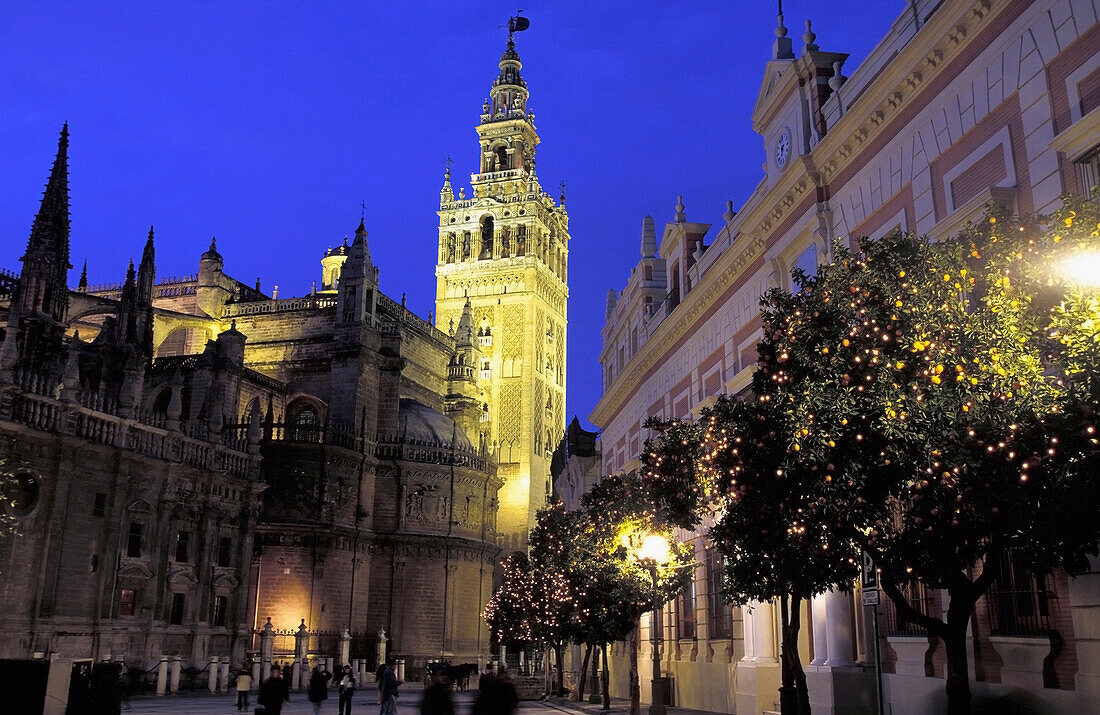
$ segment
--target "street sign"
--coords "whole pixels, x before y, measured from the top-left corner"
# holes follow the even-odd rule
[[[880,604],[880,591],[877,589],[865,589],[861,591],[862,597],[862,604],[865,606],[876,606]]]
[[[863,551],[861,555],[861,585],[864,590],[871,589],[879,589],[879,581],[878,574],[871,556],[868,552]]]

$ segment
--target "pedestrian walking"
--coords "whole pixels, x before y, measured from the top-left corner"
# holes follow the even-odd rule
[[[494,695],[492,699],[492,708],[488,711],[488,715],[512,715],[518,706],[518,695],[510,675],[502,664],[496,676],[493,686]]]
[[[478,687],[478,693],[475,699],[472,710],[472,715],[489,715],[492,711],[492,701],[495,691],[495,676],[493,668],[493,664],[490,662],[485,665],[484,672],[479,676]]]
[[[314,715],[319,715],[323,701],[327,699],[328,695],[328,684],[333,674],[316,665],[312,671],[309,682],[307,694],[308,699],[313,707]]]
[[[393,669],[395,662],[390,658],[386,663],[379,685],[380,709],[380,715],[396,715],[396,702],[398,687],[400,683],[397,679]]]
[[[270,672],[270,676],[260,687],[257,699],[257,710],[260,715],[280,715],[284,703],[289,701],[289,690],[282,676],[282,669],[277,665],[273,665]]]
[[[356,688],[356,681],[350,665],[344,665],[338,686],[339,701],[338,705],[339,709],[339,715],[351,715],[352,697]]]
[[[252,685],[252,678],[250,673],[246,668],[242,668],[237,674],[236,680],[237,702],[237,710],[242,711],[247,710],[249,706],[249,695]]]
[[[451,684],[445,667],[431,673],[431,683],[425,688],[420,707],[421,715],[455,715],[454,706],[451,694]]]

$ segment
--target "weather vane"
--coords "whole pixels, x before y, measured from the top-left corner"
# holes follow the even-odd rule
[[[452,157],[448,156],[445,161],[445,168],[449,171],[453,163]]]
[[[365,209],[366,205],[364,200],[359,203],[359,204],[361,208],[361,220],[365,220]]]
[[[529,28],[530,24],[529,20],[521,15],[522,10],[517,10],[517,15],[509,18],[508,24],[509,34],[509,40],[512,41],[512,35],[516,32],[524,31]]]

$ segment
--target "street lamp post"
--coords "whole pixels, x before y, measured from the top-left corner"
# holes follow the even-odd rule
[[[660,653],[660,638],[657,628],[660,617],[660,600],[658,574],[658,568],[666,564],[670,557],[670,548],[667,538],[658,534],[649,534],[643,541],[636,554],[639,563],[647,567],[650,573],[652,585],[652,617],[651,626],[652,660],[651,703],[648,715],[666,715],[666,686],[661,676]]]
[[[652,670],[651,693],[651,704],[648,715],[666,715],[666,708],[664,702],[664,689],[661,685],[660,645],[661,635],[657,628],[660,616],[660,605],[658,591],[658,581],[657,564],[651,560],[648,565],[652,581],[653,594],[651,630],[652,642]]]

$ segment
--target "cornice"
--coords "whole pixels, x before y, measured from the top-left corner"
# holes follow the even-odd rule
[[[906,44],[897,57],[890,60],[886,69],[861,92],[854,105],[848,107],[844,115],[819,143],[814,153],[823,158],[820,162],[823,178],[827,182],[835,178],[863,148],[885,131],[887,126],[920,91],[931,80],[972,41],[977,32],[994,16],[1010,4],[1013,0],[976,0],[961,14],[951,15],[946,12],[953,4],[947,3],[931,16],[928,21]],[[851,129],[846,129],[853,117],[860,118]],[[929,36],[939,38],[929,47]]]

